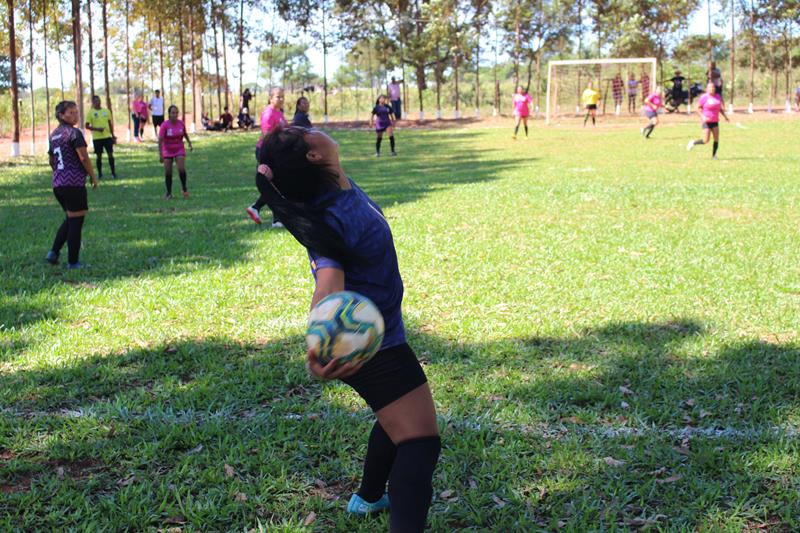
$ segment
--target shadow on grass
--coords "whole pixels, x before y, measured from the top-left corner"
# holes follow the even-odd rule
[[[650,526],[695,529],[714,520],[769,518],[782,526],[796,524],[797,495],[791,496],[792,478],[764,458],[764,454],[786,455],[797,449],[797,438],[770,432],[797,406],[800,353],[796,347],[751,341],[720,345],[710,353],[692,353],[703,326],[690,319],[668,322],[607,324],[569,337],[512,339],[483,344],[460,343],[417,331],[410,340],[426,367],[440,409],[444,446],[430,519],[433,532],[467,528],[496,531],[548,531],[559,527],[579,531]],[[34,530],[91,523],[114,529],[183,525],[206,530],[243,529],[260,522],[297,530],[385,531],[385,517],[365,521],[344,515],[344,501],[356,486],[372,415],[344,384],[321,385],[304,373],[299,336],[256,345],[225,339],[184,340],[86,359],[64,367],[33,369],[0,374],[4,410],[0,412],[0,455],[5,463],[0,478],[6,502],[0,505],[0,523]],[[311,528],[301,525],[312,510],[319,517]],[[609,465],[604,457],[624,462]]]

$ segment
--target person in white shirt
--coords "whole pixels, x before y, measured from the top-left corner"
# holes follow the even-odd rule
[[[150,101],[148,105],[152,116],[152,121],[157,139],[160,125],[164,122],[164,101],[160,94],[159,90],[154,90],[154,97]]]

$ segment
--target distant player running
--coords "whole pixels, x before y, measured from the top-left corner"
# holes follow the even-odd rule
[[[268,104],[262,112],[260,119],[261,134],[256,146],[256,161],[260,160],[260,150],[266,138],[273,130],[279,126],[287,126],[287,122],[283,113],[284,100],[285,98],[283,89],[275,86],[270,93],[270,100]],[[271,187],[262,174],[256,173],[256,185],[260,193],[259,197],[254,204],[246,208],[247,215],[257,224],[261,224],[260,210],[266,205],[266,201],[264,191],[266,187]],[[278,228],[283,227],[282,223],[273,215],[272,228]]]
[[[185,124],[178,119],[179,113],[177,106],[171,105],[168,110],[168,120],[162,123],[159,130],[158,138],[160,161],[164,166],[166,191],[165,199],[172,199],[173,169],[173,160],[177,163],[183,196],[188,199],[189,193],[187,187],[187,175],[185,167],[186,152],[183,140],[187,141],[190,151],[193,151],[193,146],[186,130]]]
[[[697,111],[702,121],[703,135],[703,139],[691,140],[687,145],[687,151],[691,151],[695,145],[700,145],[707,144],[712,133],[714,141],[713,140],[712,158],[717,160],[717,154],[719,143],[719,117],[720,113],[729,123],[729,120],[724,110],[724,103],[721,97],[716,94],[716,87],[714,82],[708,82],[705,93],[697,101]]]
[[[389,135],[391,155],[396,157],[395,144],[395,139],[393,133],[393,128],[395,120],[394,110],[388,104],[388,98],[384,95],[380,95],[377,100],[370,117],[370,126],[374,125],[376,133],[376,157],[380,157],[381,145],[384,132]]]
[[[593,126],[596,126],[596,118],[597,104],[600,98],[600,93],[593,88],[593,82],[589,81],[587,84],[587,88],[582,92],[581,100],[586,110],[583,126],[585,127],[588,120],[591,116]]]
[[[50,165],[53,171],[52,181],[53,193],[67,216],[56,233],[52,247],[46,257],[47,262],[54,265],[58,263],[60,251],[66,242],[68,246],[68,269],[79,269],[85,266],[79,262],[83,222],[88,211],[88,199],[85,183],[87,174],[91,179],[92,187],[96,188],[98,184],[87,150],[87,144],[81,131],[74,127],[79,121],[79,112],[76,103],[71,101],[62,101],[54,108],[59,125],[50,135],[48,152]]]
[[[657,86],[654,92],[647,96],[644,102],[644,112],[649,122],[641,131],[645,138],[650,138],[651,133],[659,123],[658,110],[663,107],[662,87]]]
[[[528,138],[528,118],[530,114],[529,106],[533,103],[532,98],[522,86],[518,86],[513,97],[513,102],[515,121],[515,127],[512,139],[516,139],[521,121],[524,125],[525,137]]]
[[[116,143],[110,111],[101,107],[101,98],[95,94],[92,98],[92,107],[87,114],[85,127],[92,132],[92,139],[94,151],[96,155],[96,159],[98,179],[102,179],[102,160],[103,150],[107,154],[113,180],[116,179],[115,162],[113,151],[114,144]]]

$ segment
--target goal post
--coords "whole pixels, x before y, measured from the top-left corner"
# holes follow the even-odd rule
[[[587,74],[587,81],[592,80],[596,82],[595,88],[603,95],[603,70],[610,71],[615,66],[620,67],[624,66],[641,65],[642,72],[649,72],[649,86],[645,89],[650,92],[654,91],[657,84],[656,79],[656,73],[657,62],[656,58],[609,58],[605,59],[571,60],[556,60],[548,62],[545,114],[546,124],[550,124],[551,117],[560,112],[560,99],[566,91],[571,95],[574,88],[576,101],[583,89],[582,78],[583,74]],[[558,73],[565,68],[578,69],[578,82],[563,83]],[[627,76],[623,78],[623,98],[627,93],[628,89],[627,85],[628,81]],[[609,84],[605,84],[607,93]]]

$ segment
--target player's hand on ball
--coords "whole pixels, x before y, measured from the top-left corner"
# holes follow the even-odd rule
[[[332,360],[324,366],[320,363],[314,350],[308,349],[307,354],[306,367],[311,374],[317,378],[325,381],[329,380],[346,378],[359,371],[364,362],[348,362],[340,364],[336,359]]]

